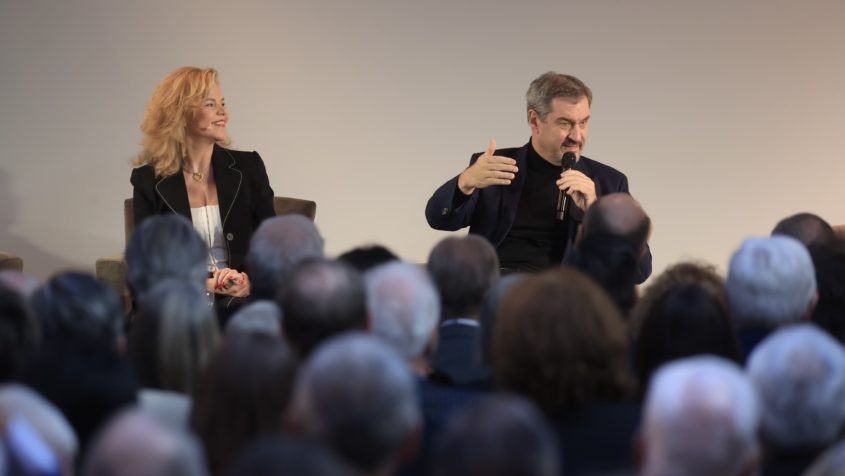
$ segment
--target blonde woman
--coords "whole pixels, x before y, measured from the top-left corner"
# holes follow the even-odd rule
[[[147,217],[158,214],[175,213],[189,218],[207,245],[210,276],[206,283],[207,290],[225,296],[244,297],[249,295],[250,285],[248,277],[243,271],[244,260],[251,236],[262,220],[274,215],[273,195],[262,159],[256,152],[235,151],[222,147],[229,143],[227,128],[229,117],[224,98],[221,92],[216,71],[210,68],[181,67],[160,81],[148,105],[141,128],[143,133],[142,150],[134,163],[137,167],[132,171],[131,182],[134,187],[134,218],[136,227]]]

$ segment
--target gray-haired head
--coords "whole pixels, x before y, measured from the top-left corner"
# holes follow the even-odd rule
[[[273,337],[282,337],[282,313],[278,306],[274,301],[264,300],[257,300],[239,309],[226,324],[225,333],[227,338],[234,335],[253,334],[253,333],[264,334]]]
[[[831,444],[840,436],[845,419],[845,351],[840,344],[823,331],[810,324],[802,324],[781,329],[771,335],[758,345],[752,353],[747,364],[747,370],[760,395],[763,413],[762,430],[764,442],[778,449],[817,447]]]
[[[82,476],[152,475],[163,476],[204,476],[208,474],[201,448],[194,437],[171,428],[160,422],[153,416],[138,409],[128,409],[119,414],[108,423],[94,442],[83,465]]]
[[[298,214],[289,214],[270,218],[263,221],[251,238],[246,264],[251,280],[251,294],[254,299],[273,299],[281,283],[298,263],[308,258],[322,258],[324,254],[324,241],[314,223],[306,217]]]
[[[590,105],[592,100],[592,92],[588,86],[579,79],[573,76],[550,71],[543,74],[532,81],[526,93],[526,106],[528,111],[534,110],[540,118],[544,119],[552,109],[551,105],[555,98],[562,98],[574,103],[586,97]]]
[[[390,345],[408,361],[421,357],[430,341],[439,319],[440,309],[440,301],[437,291],[427,273],[417,265],[401,262],[391,262],[371,270],[365,275],[367,299],[373,334]]]
[[[698,356],[675,361],[660,368],[652,380],[645,400],[642,432],[645,446],[645,466],[641,474],[648,475],[727,476],[738,475],[756,460],[758,452],[757,433],[760,416],[759,404],[752,384],[737,365],[722,358],[710,356]]]
[[[70,424],[60,411],[51,403],[30,388],[16,384],[0,385],[0,412],[7,420],[14,415],[22,417],[48,447],[58,459],[57,463],[62,469],[62,474],[71,474],[74,466],[79,444],[76,434]]]
[[[421,423],[421,414],[417,403],[415,381],[407,366],[393,349],[374,337],[360,333],[350,333],[330,340],[319,347],[301,369],[297,382],[292,404],[289,410],[293,425],[308,436],[315,438],[331,448],[351,465],[368,473],[390,469],[398,460],[402,449]]]
[[[817,296],[816,278],[812,261],[807,249],[799,242],[791,237],[781,236],[755,237],[746,239],[732,257],[725,286],[731,313],[738,328],[751,327],[775,328],[781,325],[800,321],[811,312]]]
[[[127,284],[137,300],[155,284],[167,278],[172,278],[202,285],[208,273],[208,251],[207,246],[188,220],[180,215],[168,214],[149,217],[143,221],[130,238],[125,254]]]

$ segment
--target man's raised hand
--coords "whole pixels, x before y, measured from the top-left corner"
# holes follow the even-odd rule
[[[470,195],[477,189],[481,189],[495,185],[510,185],[518,170],[515,159],[507,157],[494,155],[496,150],[496,143],[495,139],[491,139],[485,152],[469,167],[461,173],[458,179],[458,186],[462,193],[466,195]]]

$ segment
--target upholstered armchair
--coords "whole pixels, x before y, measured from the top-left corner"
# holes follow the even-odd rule
[[[0,251],[0,271],[7,270],[12,270],[22,272],[23,268],[23,262],[21,258],[13,254],[6,252]]]
[[[118,256],[100,258],[96,260],[95,269],[97,278],[105,282],[113,288],[123,300],[125,306],[128,306],[130,297],[126,284],[126,265],[122,255]],[[274,197],[274,207],[276,215],[299,214],[306,216],[313,221],[316,214],[316,203],[313,201],[288,197]],[[133,205],[133,199],[124,199],[124,229],[125,243],[127,243],[135,229]],[[0,258],[4,257],[4,253],[0,253]]]

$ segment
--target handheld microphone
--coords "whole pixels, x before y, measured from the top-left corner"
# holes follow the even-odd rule
[[[565,218],[566,208],[568,204],[568,195],[563,191],[559,189],[556,212],[556,219],[562,222]],[[576,155],[572,152],[567,152],[563,154],[562,161],[561,173],[571,169],[576,165]]]

